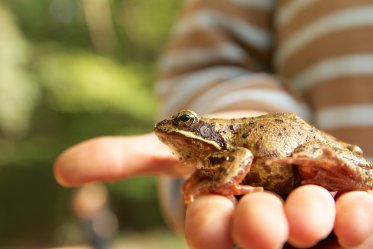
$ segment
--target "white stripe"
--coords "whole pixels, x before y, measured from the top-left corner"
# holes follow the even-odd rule
[[[364,157],[371,163],[373,163],[373,156],[367,156],[369,157],[365,156]]]
[[[241,69],[235,69],[226,67],[228,68],[218,68],[212,69],[194,74],[189,75],[187,78],[180,82],[174,82],[178,84],[168,85],[170,84],[164,85],[164,93],[169,93],[170,97],[166,100],[164,105],[162,109],[163,114],[167,115],[175,111],[180,109],[185,108],[185,102],[188,102],[193,96],[202,91],[202,89],[207,88],[211,85],[221,81],[234,78],[240,75],[251,73],[247,70]]]
[[[272,43],[272,38],[270,32],[264,30],[249,23],[234,17],[235,16],[228,16],[222,13],[216,11],[208,10],[201,10],[192,15],[185,19],[181,21],[177,24],[172,32],[173,35],[177,36],[184,35],[192,30],[197,26],[208,27],[216,28],[225,30],[227,32],[232,33],[241,40],[245,43],[249,44],[256,48],[264,50],[269,48]]]
[[[170,93],[172,90],[172,95],[176,98],[180,98],[180,96],[184,96],[184,98],[188,98],[188,96],[192,95],[204,88],[215,82],[222,80],[226,80],[234,78],[238,76],[246,74],[251,73],[249,70],[242,68],[230,66],[220,66],[218,67],[212,67],[212,68],[195,71],[192,73],[185,74],[168,80],[159,81],[156,87],[157,94],[161,95]]]
[[[267,74],[246,74],[240,77],[230,78],[226,82],[222,82],[201,95],[200,98],[206,98],[215,100],[217,95],[219,96],[227,92],[231,92],[233,87],[249,87],[253,84],[257,84],[259,82],[269,82],[273,81],[273,84],[279,84],[275,79]],[[173,91],[173,97],[169,98],[161,110],[167,115],[185,107],[184,100],[189,100],[193,94],[200,93],[200,88],[206,88],[206,86],[216,83],[211,78],[208,82],[204,82],[203,85],[196,89],[192,88],[185,84],[176,91]],[[199,103],[196,104],[199,105]]]
[[[288,93],[280,91],[264,89],[242,89],[235,91],[230,90],[232,87],[232,82],[227,82],[227,83],[216,87],[202,95],[193,103],[192,108],[198,112],[203,113],[207,113],[221,110],[225,106],[246,100],[251,101],[260,102],[273,107],[274,110],[294,112],[306,119],[310,118],[309,110],[303,105],[299,103],[291,96]],[[251,83],[266,82],[270,81],[279,83],[269,76],[264,74],[260,75],[252,75],[250,80],[241,76],[239,80],[236,80],[237,84],[246,84],[249,88]],[[241,108],[249,108],[244,106]],[[254,107],[249,107],[255,109],[255,105]],[[267,77],[267,80],[263,79]]]
[[[273,8],[275,5],[275,4],[274,0],[229,0],[234,4],[236,4],[240,6],[247,7],[252,7],[258,9],[267,11],[273,9]]]
[[[277,19],[275,23],[280,27],[287,25],[287,24],[297,13],[303,9],[304,9],[315,2],[315,0],[303,0],[301,1],[292,1],[288,4],[287,4],[278,11]]]
[[[373,105],[355,105],[351,106],[344,106],[336,107],[324,108],[320,110],[315,113],[315,120],[317,125],[321,128],[326,129],[330,129],[343,127],[354,126],[369,126],[373,125]]]
[[[273,107],[273,111],[292,112],[297,113],[298,115],[307,120],[311,119],[310,118],[309,111],[304,105],[298,103],[289,95],[283,92],[276,91],[270,90],[243,90],[236,92],[232,92],[219,97],[218,101],[212,103],[201,101],[197,104],[192,106],[192,110],[197,110],[197,112],[203,113],[207,113],[216,112],[223,109],[226,106],[232,105],[232,104],[244,101],[249,101],[260,102]],[[242,108],[248,108],[255,109],[255,106],[242,106]]]
[[[230,78],[229,81],[223,82],[215,86],[204,93],[199,99],[204,103],[211,103],[215,101],[219,101],[216,96],[220,96],[227,92],[231,92],[233,87],[249,87],[253,84],[263,82],[267,83],[272,81],[275,84],[279,84],[274,79],[266,74],[252,74],[234,78]],[[189,85],[183,84],[180,88],[172,94],[176,95],[168,99],[162,109],[162,114],[167,115],[181,109],[185,108],[185,100],[189,100],[192,96],[201,91],[202,88],[206,88],[206,86],[216,83],[216,81],[210,80],[205,82],[198,86],[194,85],[195,88]],[[194,103],[194,106],[199,105]]]
[[[217,46],[205,48],[193,48],[165,54],[161,59],[159,65],[162,70],[174,70],[187,67],[205,64],[209,62],[214,62],[223,59],[230,62],[237,62],[244,61],[247,57],[246,51],[239,47],[233,44],[225,43]]]
[[[355,75],[363,75],[361,74],[369,75],[373,75],[373,54],[356,54],[346,56],[327,59],[324,60],[311,67],[304,70],[296,75],[290,79],[293,87],[302,92],[325,80],[340,77]]]
[[[275,64],[277,68],[287,60],[287,59],[309,43],[317,39],[322,36],[341,30],[360,26],[365,25],[373,25],[373,6],[362,6],[364,7],[353,8],[337,12],[318,19],[314,22],[302,28],[297,32],[292,35],[290,35],[287,39],[283,41],[279,48],[275,58]]]

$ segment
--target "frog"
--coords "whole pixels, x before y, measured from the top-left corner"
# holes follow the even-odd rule
[[[225,196],[232,199],[252,192],[271,191],[285,198],[293,189],[306,184],[313,184],[321,186],[332,192],[344,192],[356,190],[373,190],[373,164],[364,158],[362,149],[358,146],[344,142],[308,123],[294,113],[270,113],[258,116],[227,119],[202,117],[190,110],[183,110],[155,124],[154,131],[160,141],[167,145],[180,161],[194,169],[193,173],[186,179],[182,188],[185,203],[189,204],[194,201],[196,197],[206,194],[216,194]]]

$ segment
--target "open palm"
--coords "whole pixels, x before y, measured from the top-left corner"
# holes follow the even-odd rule
[[[315,245],[334,231],[338,241],[330,241],[327,247],[318,246],[314,248],[373,248],[373,195],[367,192],[357,191],[346,193],[339,197],[336,201],[328,191],[318,186],[310,185],[305,185],[294,190],[285,201],[273,193],[267,192],[248,194],[235,204],[225,197],[216,195],[208,195],[197,198],[187,209],[185,224],[185,236],[190,248],[232,248],[236,244],[243,248],[282,248],[285,242],[289,242],[293,246],[301,248],[307,248]],[[189,174],[190,170],[178,162],[172,155],[166,146],[160,143],[153,133],[144,135],[125,137],[102,137],[89,140],[67,149],[55,162],[55,176],[58,182],[65,186],[75,186],[90,182],[105,181],[113,181],[132,176],[147,175],[157,175],[178,176]]]

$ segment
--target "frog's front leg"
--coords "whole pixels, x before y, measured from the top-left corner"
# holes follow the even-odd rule
[[[327,145],[316,143],[308,143],[298,147],[290,157],[271,160],[269,163],[274,162],[278,163],[293,164],[297,166],[302,179],[302,184],[314,184],[322,186],[331,191],[339,191],[364,190],[373,189],[373,165],[366,160],[360,155],[363,153],[356,153],[352,150],[336,147],[331,147]]]
[[[220,194],[229,197],[236,195],[242,195],[250,192],[263,191],[263,187],[254,187],[246,185],[239,185],[243,180],[250,169],[253,159],[253,155],[249,149],[239,147],[231,150],[217,152],[213,153],[205,159],[205,163],[210,167],[206,171],[207,172],[204,176],[201,172],[195,172],[186,182],[183,188],[185,201],[187,203],[192,202],[196,196],[209,193],[214,194]],[[207,176],[210,172],[211,176]]]

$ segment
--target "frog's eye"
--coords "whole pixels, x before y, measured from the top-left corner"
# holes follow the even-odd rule
[[[190,126],[197,121],[197,117],[194,113],[188,111],[182,112],[181,112],[177,115],[175,121],[176,119],[177,125],[185,127],[189,127]]]

